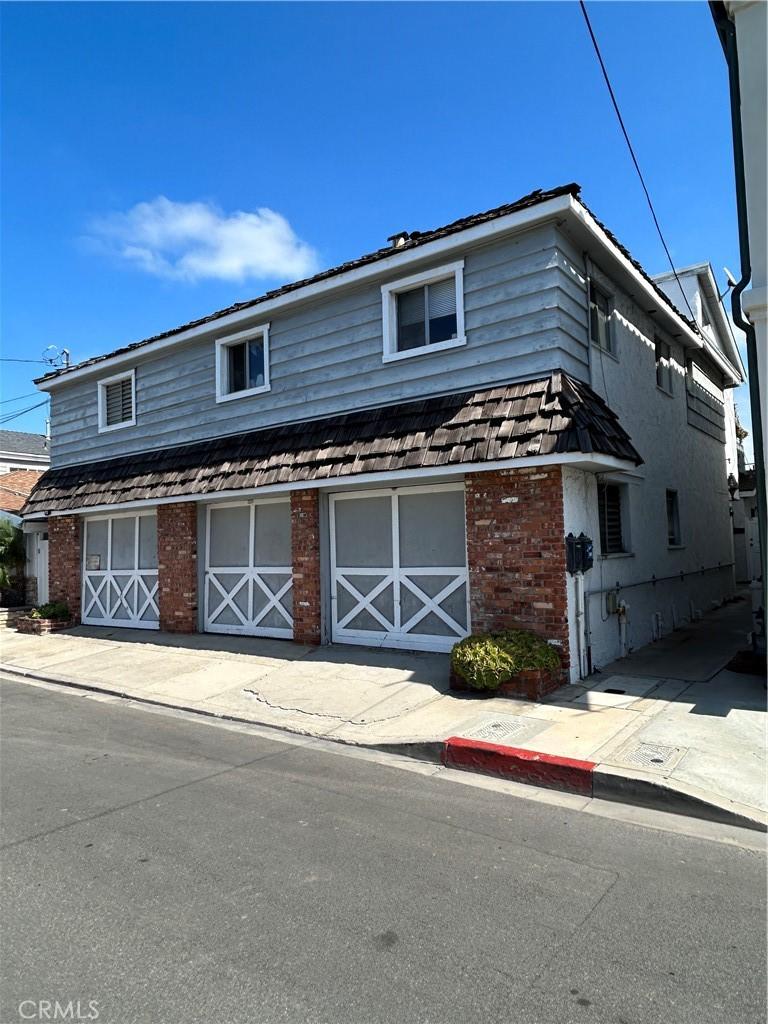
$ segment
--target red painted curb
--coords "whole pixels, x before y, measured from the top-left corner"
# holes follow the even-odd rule
[[[521,748],[509,747],[461,737],[451,737],[445,741],[442,758],[443,764],[448,767],[494,775],[522,783],[572,792],[591,797],[593,793],[593,773],[597,763],[556,756]]]

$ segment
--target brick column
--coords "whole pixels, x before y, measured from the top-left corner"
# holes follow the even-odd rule
[[[67,605],[74,620],[79,623],[81,612],[81,546],[82,526],[80,518],[76,516],[50,516],[47,523],[49,542],[49,602],[63,602]]]
[[[566,681],[569,662],[568,629],[562,478],[559,466],[543,469],[525,469],[475,473],[466,475],[466,520],[472,632],[511,628],[527,628],[548,640],[558,641]]]
[[[159,591],[159,620],[161,629],[169,632],[186,633],[196,632],[198,627],[197,612],[197,505],[192,502],[181,502],[157,506],[158,571]]]
[[[320,530],[319,519],[319,495],[316,489],[291,491],[291,525],[292,547],[294,641],[305,644],[320,644],[321,640]]]

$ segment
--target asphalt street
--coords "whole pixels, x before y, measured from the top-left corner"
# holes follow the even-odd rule
[[[68,1005],[107,1024],[384,1024],[450,1024],[471,1021],[512,1024],[757,1024],[765,1020],[765,858],[753,832],[743,846],[635,825],[464,784],[447,773],[421,774],[304,745],[149,711],[122,701],[104,702],[6,679],[2,683],[2,1024],[41,1019],[40,1003]]]

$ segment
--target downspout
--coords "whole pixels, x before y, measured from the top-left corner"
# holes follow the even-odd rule
[[[765,567],[767,510],[763,429],[759,389],[756,333],[754,326],[742,313],[741,296],[751,279],[751,269],[744,162],[738,55],[736,31],[722,0],[710,0],[710,10],[723,47],[728,67],[734,160],[736,198],[741,270],[741,278],[731,292],[731,302],[733,321],[746,335],[748,377],[754,446],[758,512],[758,535],[762,576],[759,613],[762,619],[758,646],[765,651],[766,576]]]

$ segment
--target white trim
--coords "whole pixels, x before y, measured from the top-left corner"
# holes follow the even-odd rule
[[[382,361],[386,363],[403,359],[427,355],[466,345],[464,314],[464,290],[463,279],[464,259],[388,283],[381,286],[382,303],[383,351]],[[454,277],[456,319],[457,323],[456,338],[401,351],[397,349],[397,295],[411,289],[450,278]]]
[[[242,325],[250,319],[272,313],[350,285],[370,280],[408,266],[459,250],[478,242],[537,224],[562,215],[571,207],[572,196],[565,194],[527,208],[435,240],[404,252],[393,249],[392,255],[353,270],[312,283],[285,294],[184,330],[140,348],[107,357],[96,364],[74,368],[68,372],[37,385],[39,390],[50,391],[74,380],[101,372],[107,366],[116,366],[133,361],[140,355],[150,355],[180,345],[216,331]]]
[[[108,513],[115,509],[130,509],[182,502],[214,502],[220,499],[242,499],[287,493],[300,489],[329,489],[369,484],[381,484],[435,477],[463,476],[468,473],[556,466],[570,466],[594,472],[607,472],[614,471],[626,474],[635,470],[634,463],[611,456],[583,453],[559,454],[441,466],[425,467],[383,473],[351,474],[343,476],[200,494],[195,493],[127,502],[53,511],[24,517],[25,522],[44,521],[48,518],[73,515],[91,515],[98,512]]]
[[[43,455],[30,453],[20,453],[4,451],[0,451],[0,462],[12,461],[25,462],[35,461],[47,465],[50,461],[50,454]],[[11,472],[18,471],[23,471],[24,466],[20,466],[10,470]]]
[[[218,338],[215,343],[215,391],[217,403],[241,399],[271,391],[269,360],[270,356],[269,335],[270,324],[266,323],[261,325],[226,336]],[[226,389],[227,370],[225,353],[228,348],[253,340],[261,335],[263,342],[264,372],[264,384],[256,387],[231,392]]]
[[[97,383],[98,421],[98,432],[102,433],[132,426],[136,424],[136,372],[133,368],[128,371],[115,374],[106,378],[99,379]],[[112,425],[107,425],[106,396],[106,389],[108,385],[127,379],[131,379],[131,418]]]

